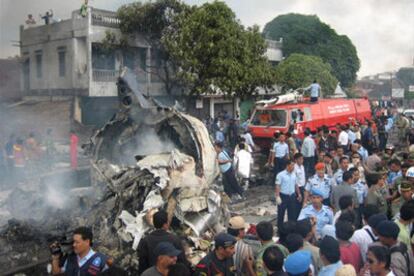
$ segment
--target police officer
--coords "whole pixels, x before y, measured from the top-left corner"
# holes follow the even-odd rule
[[[296,179],[296,175],[294,171],[294,162],[288,159],[286,169],[279,173],[276,178],[275,185],[275,193],[276,201],[278,205],[278,209],[277,222],[279,228],[283,223],[284,215],[287,209],[288,215],[288,220],[296,220],[297,213],[296,208],[297,204],[297,200],[301,202],[301,195]]]
[[[324,193],[321,189],[316,188],[312,188],[311,193],[311,202],[313,202],[302,209],[299,215],[298,220],[309,218],[314,221],[316,221],[316,236],[318,240],[321,236],[321,232],[323,227],[328,224],[332,225],[334,216],[332,210],[327,206],[322,204]]]
[[[286,136],[284,134],[280,134],[278,141],[278,142],[274,143],[272,151],[273,158],[271,158],[271,165],[273,165],[274,169],[274,176],[276,177],[278,173],[284,170],[286,166],[286,163],[289,158],[289,149],[288,144],[284,141],[286,140]]]
[[[107,261],[109,264],[108,257],[100,253],[94,251],[91,247],[93,243],[93,235],[91,229],[87,227],[78,227],[73,234],[73,253],[69,254],[63,266],[60,265],[61,252],[55,251],[52,255],[52,275],[58,275],[62,274],[72,276],[83,275],[81,276],[95,275],[107,269],[108,269]],[[55,243],[50,247],[55,249],[59,246]]]
[[[305,186],[305,196],[303,203],[303,208],[308,203],[309,195],[310,191],[314,188],[315,188],[319,189],[322,193],[323,201],[324,204],[329,206],[330,202],[329,197],[330,199],[330,195],[332,188],[332,179],[326,174],[325,173],[325,164],[321,162],[315,165],[316,174],[311,177],[308,181]]]
[[[197,264],[194,275],[199,276],[212,276],[216,275],[229,276],[235,275],[236,270],[233,259],[233,255],[235,254],[235,249],[236,239],[232,236],[226,233],[220,233],[214,238],[215,246],[214,250],[210,252]]]
[[[344,156],[340,158],[339,163],[339,169],[335,172],[332,180],[333,184],[334,185],[338,185],[342,184],[343,178],[343,173],[349,169],[349,161],[348,157]]]

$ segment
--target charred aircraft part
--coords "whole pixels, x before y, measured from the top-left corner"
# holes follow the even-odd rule
[[[218,169],[215,152],[207,131],[203,124],[197,119],[171,108],[166,108],[140,93],[137,84],[131,74],[124,71],[118,82],[118,89],[120,110],[107,124],[92,136],[89,144],[83,148],[90,155],[92,186],[77,188],[61,197],[69,196],[73,197],[68,208],[58,209],[50,208],[42,219],[35,221],[10,221],[1,231],[0,244],[5,250],[0,265],[14,269],[30,264],[37,264],[42,257],[50,258],[48,244],[62,235],[69,235],[76,227],[86,225],[91,226],[94,233],[94,247],[99,251],[109,255],[115,259],[115,263],[133,273],[137,266],[137,256],[136,249],[140,239],[151,227],[151,215],[158,209],[165,209],[175,223],[175,227],[194,241],[208,232],[212,233],[221,230],[224,221],[228,216],[228,209],[219,192],[215,190],[215,182],[218,175]],[[34,206],[39,202],[45,202],[45,198],[27,199],[27,209],[35,210]],[[16,198],[31,197],[27,194],[17,194]]]
[[[95,134],[86,148],[90,154],[93,171],[93,186],[102,191],[102,200],[114,199],[114,208],[109,220],[120,239],[120,245],[125,243],[135,250],[143,234],[150,229],[151,217],[155,209],[166,209],[170,217],[180,220],[184,233],[198,237],[208,230],[214,231],[221,230],[224,220],[228,215],[228,208],[221,198],[220,192],[214,190],[214,183],[218,175],[218,169],[215,152],[208,133],[203,123],[194,117],[184,114],[172,108],[166,108],[140,93],[138,84],[128,71],[124,69],[118,82],[118,94],[120,105],[120,110],[113,119]],[[121,254],[125,265],[128,261],[125,254]]]

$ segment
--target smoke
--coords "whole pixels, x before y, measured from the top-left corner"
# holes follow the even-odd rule
[[[139,131],[135,137],[136,147],[134,151],[131,151],[136,155],[143,156],[168,152],[172,151],[176,147],[173,142],[157,134],[154,128],[146,127]]]
[[[0,226],[6,223],[9,218],[42,220],[54,212],[73,208],[77,203],[77,199],[70,194],[71,189],[80,185],[89,185],[88,179],[79,177],[79,172],[69,170],[70,162],[69,154],[70,102],[42,102],[38,103],[29,103],[12,106],[0,105],[0,193],[9,196],[0,196]],[[14,142],[18,138],[25,142],[26,157],[25,168],[15,168],[12,159],[9,167],[5,146],[12,134],[14,135]],[[34,138],[38,144],[36,156],[29,156],[27,149],[27,139],[32,131],[35,135]],[[47,129],[52,129],[52,137],[56,150],[53,155],[47,155],[45,141]]]

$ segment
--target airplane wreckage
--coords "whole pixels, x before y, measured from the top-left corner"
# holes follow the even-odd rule
[[[0,261],[2,267],[10,268],[10,273],[34,266],[46,265],[50,259],[49,244],[58,238],[63,243],[71,238],[71,232],[74,228],[85,225],[92,227],[94,235],[94,246],[97,250],[114,258],[115,264],[133,273],[138,266],[136,250],[139,242],[145,233],[151,230],[152,214],[159,209],[167,210],[172,222],[172,228],[186,237],[188,245],[186,253],[196,264],[208,247],[205,241],[211,239],[214,233],[223,230],[224,223],[229,215],[225,197],[215,183],[219,174],[215,151],[206,128],[201,121],[176,109],[163,106],[153,99],[144,96],[139,90],[135,76],[125,68],[118,81],[118,96],[120,108],[110,121],[92,136],[89,143],[83,146],[85,151],[90,157],[91,169],[91,183],[89,187],[71,189],[67,194],[58,197],[70,197],[70,208],[61,209],[51,208],[41,218],[20,220],[12,219],[2,229],[0,239],[2,251]],[[11,193],[10,200],[17,197],[25,202],[24,207],[31,218],[36,217],[37,204],[47,208],[47,201],[38,193],[27,193],[21,191]]]

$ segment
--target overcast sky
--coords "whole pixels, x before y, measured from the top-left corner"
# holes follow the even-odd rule
[[[234,11],[243,24],[248,26],[256,24],[263,28],[265,24],[278,15],[292,12],[307,14],[316,14],[324,22],[328,24],[340,34],[346,34],[356,46],[361,63],[361,67],[358,76],[397,69],[404,66],[412,66],[414,58],[414,0],[281,0],[227,0],[226,2]],[[39,13],[43,13],[48,9],[53,9],[55,16],[64,19],[69,18],[72,10],[78,9],[83,1],[79,0],[0,0],[0,57],[3,58],[18,54],[18,48],[12,46],[14,40],[19,40],[19,25],[23,23],[28,13],[32,13],[38,19]],[[122,4],[134,2],[130,0],[90,0],[90,4],[97,8],[115,10]],[[208,1],[196,0],[184,0],[190,4],[200,4]]]

